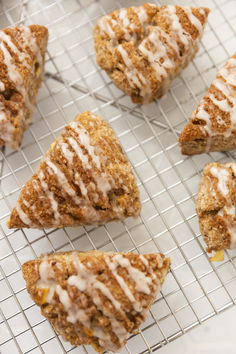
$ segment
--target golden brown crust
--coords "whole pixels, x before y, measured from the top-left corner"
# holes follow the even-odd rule
[[[207,251],[215,251],[235,247],[236,227],[236,163],[226,164],[210,163],[205,166],[196,201],[196,209],[199,219],[200,229],[205,241],[207,245]]]
[[[43,256],[33,261],[29,261],[22,266],[23,275],[26,282],[27,289],[32,298],[41,308],[41,312],[50,322],[56,331],[73,345],[90,344],[99,352],[106,349],[119,350],[125,343],[129,334],[134,332],[145,319],[149,308],[154,300],[156,293],[159,289],[170,266],[170,260],[159,254],[144,254],[143,259],[138,255],[131,253],[104,253],[97,251],[84,252],[86,253],[66,252]],[[153,279],[148,284],[150,290],[149,295],[137,289],[137,283],[129,275],[128,268],[119,265],[115,268],[118,275],[122,278],[135,300],[131,302],[122,288],[110,267],[117,256],[123,261],[128,261],[132,268],[142,273],[145,278]],[[74,282],[80,287],[84,278],[87,283],[81,292],[76,286],[69,286],[71,279],[78,277],[80,283]],[[59,295],[55,292],[52,298],[47,290],[48,285],[60,287]],[[42,271],[48,266],[49,272],[46,281]],[[139,311],[135,310],[135,304],[143,307]],[[120,310],[115,307],[116,302],[121,305]],[[65,300],[69,296],[70,306]],[[76,265],[79,260],[80,272]],[[81,315],[74,321],[77,313]],[[91,288],[91,276],[94,282]],[[60,295],[60,294],[64,294],[64,301]],[[100,290],[95,290],[98,284]],[[120,337],[116,336],[120,332]]]
[[[22,190],[16,207],[12,212],[8,224],[8,228],[25,227],[45,228],[49,227],[68,226],[105,223],[110,220],[120,220],[129,216],[137,216],[140,211],[139,191],[129,163],[122,150],[121,146],[109,124],[100,117],[89,112],[83,112],[72,123],[67,126],[59,138],[54,142],[42,161],[38,169]]]
[[[152,4],[145,4],[139,7],[131,7],[126,9],[116,10],[110,14],[100,19],[94,29],[94,37],[97,62],[107,73],[114,83],[127,94],[131,96],[133,102],[138,103],[148,103],[154,99],[159,98],[166,93],[173,78],[182,71],[182,70],[194,56],[198,48],[198,44],[208,15],[209,9],[203,8],[165,6],[159,7]],[[176,31],[172,25],[173,22],[175,27],[177,20],[184,33]],[[198,29],[190,20],[192,15],[201,28]],[[156,68],[159,61],[160,67]],[[164,55],[155,54],[161,52]],[[190,17],[188,11],[190,11],[191,15]]]
[[[236,84],[232,78],[235,77],[236,69],[236,52],[225,64],[223,68],[218,73],[215,80],[214,80],[197,108],[193,113],[188,123],[183,130],[179,138],[181,150],[183,154],[190,155],[213,151],[226,151],[235,149],[236,145],[236,126],[233,118],[236,108]]]
[[[4,119],[1,119],[0,130],[0,145],[7,145],[13,148],[18,148],[22,140],[24,131],[28,128],[33,112],[33,106],[35,103],[36,95],[41,83],[43,77],[45,53],[48,39],[48,31],[46,27],[37,25],[26,26],[3,29],[0,33],[0,40],[2,44],[0,51],[0,94],[1,114],[4,115]]]

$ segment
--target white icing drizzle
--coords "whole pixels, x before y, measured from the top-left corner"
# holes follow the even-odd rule
[[[236,59],[230,58],[225,64],[223,68],[220,69],[215,79],[212,83],[213,86],[222,93],[226,97],[220,100],[216,98],[214,94],[208,92],[205,96],[201,101],[199,105],[198,110],[196,117],[205,121],[206,125],[200,126],[203,133],[207,133],[210,138],[216,135],[222,135],[228,138],[236,128],[236,98],[235,94],[236,86]],[[206,98],[210,98],[211,102],[221,111],[226,113],[230,120],[230,124],[228,124],[228,120],[226,121],[223,115],[219,117],[217,115],[217,122],[220,126],[221,130],[213,128],[212,123],[211,116],[206,112],[205,107]]]
[[[202,25],[200,21],[192,12],[192,11],[191,7],[183,7],[183,9],[189,20],[191,24],[193,24],[198,31],[199,32],[203,31],[202,30]]]
[[[93,147],[90,142],[90,138],[88,132],[80,125],[75,121],[73,121],[70,125],[70,126],[77,134],[79,142],[86,148],[88,152],[91,157],[93,162],[99,170],[101,167],[101,165],[99,157],[95,153],[94,145]]]
[[[127,52],[121,44],[117,47],[118,52],[120,53],[125,64],[124,71],[124,72],[131,87],[135,88],[138,87],[140,91],[140,95],[144,98],[145,101],[148,101],[152,92],[150,87],[150,83],[148,81],[143,75],[143,74],[136,69],[133,64],[130,58],[129,57]]]
[[[225,197],[227,197],[229,190],[227,185],[229,178],[229,173],[227,169],[218,167],[216,166],[214,166],[210,168],[210,173],[219,180],[217,186],[220,193]]]
[[[4,91],[5,89],[5,84],[4,83],[0,81],[0,91]]]
[[[138,7],[133,7],[133,9],[136,13],[138,16],[140,22],[143,27],[144,23],[146,23],[148,19],[148,16],[146,11],[144,7],[145,6],[140,6]]]
[[[148,28],[149,33],[147,37],[142,40],[138,47],[138,51],[146,58],[155,72],[157,79],[161,84],[160,91],[163,95],[167,91],[171,80],[176,76],[176,67],[183,68],[189,62],[201,36],[203,31],[203,26],[199,20],[192,12],[191,7],[181,7],[184,11],[190,22],[195,26],[199,33],[197,39],[193,40],[190,34],[185,31],[176,12],[176,6],[169,5],[165,7],[161,7],[159,11],[164,15],[170,26],[170,33],[168,34],[159,27],[150,25]],[[135,89],[138,88],[140,96],[143,97],[143,103],[149,103],[153,94],[150,79],[137,69],[130,58],[124,46],[115,44],[116,49],[120,54],[124,63],[123,71],[131,87]],[[133,23],[129,19],[127,15],[127,9],[122,9],[118,11],[117,20],[112,19],[117,27],[118,25],[125,33],[124,37],[128,41],[136,40],[136,35]],[[146,26],[148,22],[148,16],[144,6],[130,8],[137,14],[141,26]],[[109,36],[114,42],[115,32],[110,33],[110,28],[106,29],[104,23],[111,21],[111,15],[106,15],[98,23],[101,31]],[[184,46],[184,51],[180,56],[180,51],[177,43],[179,40]],[[150,3],[149,6],[155,6]]]
[[[166,16],[169,21],[172,30],[175,34],[178,39],[182,42],[185,47],[185,49],[186,51],[192,41],[191,35],[188,32],[184,31],[184,30],[181,24],[178,16],[176,12],[176,7],[173,5],[167,5],[164,11],[166,12],[167,16]]]
[[[200,8],[199,11],[201,15],[205,16],[205,12],[204,8]]]
[[[209,172],[218,179],[217,184],[217,189],[220,194],[225,198],[225,202],[221,209],[217,213],[223,220],[231,237],[230,248],[236,248],[236,205],[233,204],[234,202],[233,196],[229,196],[229,189],[236,188],[236,182],[231,176],[231,168],[236,177],[236,163],[231,163],[221,164],[215,163],[207,166],[207,171],[209,168]],[[217,201],[218,197],[219,198],[215,192],[211,193]],[[235,184],[230,187],[233,182]]]
[[[23,223],[27,225],[31,225],[32,223],[32,222],[28,216],[23,210],[20,205],[19,201],[17,201],[16,206],[17,207],[15,207],[19,217],[23,222]]]
[[[50,263],[46,259],[40,263],[39,270],[40,278],[37,283],[37,288],[41,289],[45,288],[49,290],[46,297],[46,301],[49,303],[53,303],[54,294],[58,295],[60,301],[63,305],[68,314],[67,319],[69,321],[72,323],[76,323],[77,320],[88,326],[89,324],[89,319],[85,311],[87,310],[79,309],[72,303],[67,291],[67,290],[61,288],[61,286],[54,280],[49,279],[54,277],[54,273]]]
[[[64,173],[48,158],[47,157],[44,161],[49,168],[49,170],[48,168],[49,173],[53,173],[56,177],[58,181],[59,184],[62,188],[68,195],[72,197],[72,198],[77,204],[79,203],[79,199],[76,195],[76,194],[75,190],[71,187]]]
[[[232,249],[236,248],[236,225],[232,226],[229,226],[228,228],[231,236],[231,240],[230,249]]]
[[[232,249],[236,248],[236,207],[233,205],[226,205],[221,209],[219,210],[218,215],[222,217],[223,217],[225,223],[226,223],[228,231],[231,237],[230,248],[231,249]]]
[[[115,334],[119,340],[120,344],[123,345],[124,343],[128,338],[130,334],[122,324],[114,318],[111,322],[112,330]]]
[[[93,291],[93,289],[99,289],[111,302],[115,308],[119,311],[121,310],[121,306],[120,302],[115,299],[108,288],[101,282],[97,280],[96,276],[79,261],[78,257],[75,257],[73,262],[75,267],[77,271],[77,275],[75,276],[71,276],[68,280],[68,284],[76,286],[80,291],[85,291],[85,289],[89,292]],[[98,296],[96,293],[96,297]]]
[[[138,48],[141,53],[147,58],[152,67],[155,71],[158,80],[165,79],[169,74],[172,78],[175,65],[175,60],[170,58],[167,53],[167,49],[174,51],[178,54],[178,48],[175,40],[174,40],[168,35],[159,27],[154,27],[150,32],[150,33],[146,39],[142,41]],[[155,51],[147,49],[147,45],[150,41]],[[168,46],[161,41],[161,36],[167,40]],[[171,69],[171,72],[169,73],[168,69]],[[160,61],[163,60],[163,62]]]
[[[106,263],[113,275],[116,279],[120,286],[131,303],[133,303],[133,304],[135,311],[140,312],[142,311],[142,307],[140,303],[136,301],[136,300],[125,281],[124,278],[119,275],[116,270],[118,265],[118,263],[110,257],[107,257],[106,255],[105,259]]]
[[[65,141],[60,141],[58,145],[58,148],[61,148],[62,151],[64,156],[65,156],[69,163],[70,164],[72,165],[73,164],[73,160],[74,156],[73,152],[69,150],[68,146],[69,145],[64,142]]]
[[[58,202],[55,200],[53,192],[49,190],[48,184],[45,182],[44,177],[45,177],[43,172],[41,169],[38,173],[38,177],[40,181],[41,186],[47,197],[48,197],[51,204],[52,209],[54,214],[55,220],[55,226],[58,225],[56,226],[60,225],[60,214],[58,210]]]
[[[113,260],[122,267],[124,267],[127,271],[131,279],[135,282],[136,288],[137,291],[142,292],[149,295],[150,293],[150,286],[153,282],[151,278],[151,277],[144,276],[146,275],[138,269],[132,266],[128,258],[124,257],[121,255],[117,254],[117,255],[113,257]]]
[[[68,140],[69,143],[75,152],[79,159],[81,161],[84,168],[87,169],[87,170],[92,168],[88,160],[88,156],[84,154],[81,148],[75,139],[71,137],[69,137]]]
[[[135,38],[134,28],[134,24],[131,22],[130,21],[127,15],[127,9],[123,8],[119,10],[119,19],[122,28],[125,33],[125,39],[127,40],[131,40]],[[130,34],[129,30],[130,28],[131,32]]]
[[[228,103],[227,99],[219,100],[217,100],[215,96],[213,94],[209,94],[209,96],[208,96],[214,104],[214,105],[218,107],[221,111],[230,112],[231,108],[230,104]]]
[[[142,255],[140,255],[140,258],[143,263],[146,267],[149,267],[149,264],[147,259]],[[159,262],[158,263],[159,265]]]
[[[235,175],[236,175],[236,163],[226,163],[225,166],[227,167],[231,167]]]
[[[79,126],[77,122],[72,122],[70,125],[77,134],[79,142],[86,148],[92,158],[92,160],[99,169],[101,169],[101,164],[99,156],[95,155],[95,151],[94,147],[90,143],[90,139],[88,134],[83,127]],[[69,136],[68,141],[82,163],[83,168],[91,171],[92,167],[89,162],[88,156],[83,153],[83,151],[75,139]],[[100,176],[93,172],[92,174],[95,181],[97,185],[97,189],[101,191],[106,198],[107,192],[111,190],[112,188],[111,184],[109,183],[108,176],[104,173],[102,171]],[[87,195],[87,190],[81,179],[79,183],[83,195]]]
[[[235,217],[236,213],[236,210],[234,205],[227,206],[227,205],[223,208],[224,210],[226,215],[233,216]]]
[[[37,45],[35,37],[32,34],[30,28],[21,25],[20,30],[20,35],[23,41],[17,41],[22,51],[19,50],[17,46],[13,42],[11,36],[7,35],[4,31],[0,31],[0,49],[3,53],[4,57],[3,62],[7,67],[9,80],[13,82],[17,90],[22,96],[25,102],[26,107],[31,111],[33,110],[33,106],[30,101],[29,96],[26,90],[24,83],[23,78],[15,60],[8,49],[8,46],[12,52],[16,55],[18,60],[22,64],[29,70],[31,69],[28,60],[31,58],[26,50],[27,45],[35,56],[40,51]],[[8,144],[13,147],[18,147],[18,142],[14,140],[14,135],[15,129],[13,124],[8,120],[5,112],[1,111],[1,117],[0,122],[2,126],[2,139]],[[3,91],[5,90],[5,86],[3,82],[0,82],[0,90]],[[23,120],[25,119],[23,110],[21,109],[17,114],[21,115]],[[0,110],[4,109],[1,106]]]
[[[98,21],[98,25],[100,29],[103,32],[101,33],[107,34],[110,38],[114,39],[116,37],[115,34],[115,33],[109,23],[109,21],[111,21],[110,17],[106,16],[104,16]]]
[[[103,194],[106,198],[108,192],[112,189],[111,185],[108,180],[107,176],[103,173],[99,176],[94,175],[94,179],[97,185],[97,187]]]
[[[0,31],[0,40],[1,40],[0,44],[0,48],[2,51],[4,55],[4,62],[6,66],[7,66],[9,79],[15,84],[17,88],[24,98],[26,95],[25,89],[23,85],[23,79],[19,71],[18,70],[13,58],[9,52],[4,42],[6,36],[2,34],[5,32]],[[10,37],[11,36],[7,36],[9,39],[8,45],[10,46],[10,43],[12,43],[12,48],[13,44]]]
[[[84,197],[86,197],[87,200],[87,189],[84,183],[83,182],[81,177],[78,172],[76,172],[74,177],[75,177],[74,183],[75,182],[78,186],[79,184],[80,190],[81,192]]]
[[[93,331],[93,335],[97,337],[100,345],[106,349],[117,351],[124,343],[129,336],[129,332],[124,326],[123,322],[119,321],[114,315],[112,308],[106,310],[102,301],[99,295],[99,291],[110,301],[113,306],[120,314],[121,317],[126,316],[122,308],[121,302],[115,298],[107,286],[102,282],[97,279],[97,275],[93,273],[93,269],[90,263],[84,264],[80,261],[77,253],[71,254],[71,260],[76,271],[76,274],[71,276],[67,279],[67,285],[65,289],[60,286],[55,279],[55,275],[51,263],[54,259],[50,261],[44,258],[39,265],[39,279],[37,283],[37,289],[48,289],[46,296],[46,302],[51,303],[55,303],[54,294],[57,294],[67,313],[67,321],[75,324],[78,320],[84,326]],[[149,284],[154,284],[154,297],[157,290],[159,290],[160,280],[158,280],[158,284],[153,283],[152,279],[131,265],[127,258],[115,253],[106,253],[104,257],[106,264],[110,270],[127,297],[133,304],[135,311],[141,312],[144,319],[147,314],[147,306],[137,301],[125,281],[123,277],[118,274],[117,269],[120,266],[126,269],[130,278],[135,282],[137,290],[146,293],[150,294]],[[69,295],[69,288],[75,286],[81,293],[85,292],[91,296],[95,304],[109,319],[113,333],[115,334],[119,341],[120,345],[118,346],[113,343],[109,334],[105,333],[102,328],[93,325],[85,309],[78,308],[78,305],[72,301]],[[142,256],[138,256],[145,266],[150,270],[148,261]],[[62,271],[59,261],[57,267]],[[143,284],[138,285],[139,281]],[[158,256],[158,263],[160,258]]]
[[[27,26],[22,26],[20,27],[21,31],[21,37],[24,43],[25,40],[25,43],[29,48],[31,51],[31,52],[39,54],[39,58],[41,58],[40,62],[40,64],[42,59],[40,51],[38,51],[38,45],[35,37],[33,35],[32,37],[31,29]],[[37,58],[38,60],[38,57]]]
[[[27,207],[31,206],[30,205],[28,202],[28,200],[27,202],[24,198],[22,201],[22,203]]]

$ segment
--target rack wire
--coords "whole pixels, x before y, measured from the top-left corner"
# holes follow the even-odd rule
[[[44,82],[38,96],[34,122],[26,133],[20,150],[2,149],[0,153],[0,347],[1,353],[93,353],[92,348],[85,346],[76,348],[65,342],[54,332],[27,294],[21,272],[21,264],[45,252],[77,249],[84,251],[96,248],[105,251],[133,251],[139,253],[160,251],[171,258],[172,266],[162,289],[151,309],[149,316],[138,334],[131,336],[121,353],[151,353],[208,319],[235,304],[236,298],[236,251],[226,251],[225,260],[216,264],[209,261],[200,233],[194,206],[194,201],[204,164],[213,161],[225,162],[235,160],[236,153],[213,153],[190,157],[182,157],[177,141],[178,135],[214,77],[218,69],[233,52],[236,45],[236,9],[234,1],[219,0],[191,1],[193,5],[210,7],[211,11],[198,54],[181,75],[174,81],[168,94],[163,98],[147,106],[136,105],[110,82],[107,76],[96,66],[92,34],[92,28],[100,16],[120,7],[141,4],[141,1],[89,0],[2,0],[0,4],[0,22],[2,27],[23,24],[39,23],[48,26],[50,36],[46,60],[46,73]],[[119,138],[136,174],[141,195],[142,209],[140,217],[135,220],[131,218],[119,223],[111,223],[97,228],[87,227],[43,230],[7,230],[6,221],[24,183],[29,179],[49,145],[60,133],[65,125],[83,110],[90,110],[101,115],[109,122]],[[158,1],[159,6],[175,1]],[[188,4],[191,2],[179,0],[179,4]]]

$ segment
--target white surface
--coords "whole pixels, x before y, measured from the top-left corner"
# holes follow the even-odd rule
[[[184,354],[182,353],[191,354],[236,354],[236,343],[235,339],[236,335],[236,308],[234,307],[215,317],[210,319],[205,323],[177,339],[173,342],[162,348],[158,352],[158,354]]]

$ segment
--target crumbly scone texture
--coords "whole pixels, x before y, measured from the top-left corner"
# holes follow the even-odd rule
[[[0,123],[0,146],[5,145],[17,150],[20,145],[23,137],[23,132],[27,129],[32,118],[37,93],[42,81],[44,69],[45,54],[48,38],[48,31],[46,27],[38,25],[32,25],[28,26],[22,26],[4,29],[0,31],[0,114],[1,118]]]
[[[32,178],[25,184],[8,222],[8,228],[26,227],[31,228],[44,228],[82,225],[98,225],[114,220],[121,220],[130,216],[138,216],[141,208],[137,184],[129,162],[122,150],[120,143],[110,125],[102,118],[90,112],[84,112],[76,117],[65,129],[58,139],[52,144]]]
[[[236,52],[218,72],[210,87],[191,117],[189,122],[185,127],[182,132],[179,139],[181,150],[183,154],[190,155],[213,151],[222,151],[235,150],[236,146],[236,61]]]
[[[174,77],[180,73],[187,65],[191,61],[198,49],[198,45],[202,35],[209,11],[209,9],[201,7],[197,8],[193,7],[175,6],[170,5],[159,7],[153,4],[148,3],[141,6],[125,8],[117,10],[101,18],[98,22],[94,29],[94,39],[97,63],[100,67],[105,70],[116,86],[122,90],[128,95],[130,95],[134,103],[150,103],[153,99],[162,97],[167,91]]]
[[[199,188],[196,200],[196,209],[199,220],[200,229],[207,246],[207,252],[216,251],[228,248],[236,248],[236,163],[227,163],[223,164],[215,163],[210,163],[205,166]]]
[[[41,307],[42,314],[49,320],[53,327],[62,337],[73,345],[91,344],[100,354],[105,350],[118,351],[125,344],[130,334],[135,332],[146,318],[150,307],[159,291],[170,266],[170,259],[156,253],[143,255],[108,252],[91,251],[82,253],[76,252],[67,252],[44,255],[35,260],[26,262],[22,267],[23,274],[28,292],[35,303]]]

